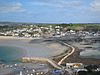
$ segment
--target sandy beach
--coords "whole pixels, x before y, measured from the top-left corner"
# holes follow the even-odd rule
[[[0,46],[6,46],[13,47],[17,47],[22,49],[22,51],[26,53],[25,56],[28,57],[48,57],[46,58],[55,56],[54,61],[55,60],[57,62],[63,58],[65,56],[62,56],[66,53],[64,53],[65,51],[68,52],[65,50],[71,51],[67,49],[69,49],[69,48],[58,43],[53,41],[47,41],[43,42],[43,39],[39,39],[37,40],[30,38],[25,38],[11,37],[0,36]],[[70,56],[66,59],[65,60],[63,63],[70,62],[78,62],[86,64],[100,64],[100,60],[99,59],[85,58],[80,58],[80,56],[79,56],[81,51],[83,50],[80,50],[84,48],[82,47],[86,47],[85,45],[81,45],[73,43],[76,48],[75,52]],[[60,56],[56,57],[58,55],[59,55],[61,56],[59,57]],[[78,45],[79,47],[79,48],[77,47]],[[36,42],[37,41],[39,42]]]
[[[6,40],[5,39],[9,40],[7,39],[16,39],[27,40],[32,40],[34,38],[31,38],[19,37],[7,36],[0,36],[0,39]]]
[[[38,57],[49,57],[61,54],[62,53],[67,49],[67,47],[60,44],[56,42],[44,42],[34,43],[34,39],[30,38],[25,38],[11,37],[0,36],[0,46],[9,46],[13,47],[11,46],[15,47],[22,48],[23,51],[26,52],[26,56],[31,57],[35,57],[33,56]],[[32,43],[29,42],[33,41],[32,42]]]

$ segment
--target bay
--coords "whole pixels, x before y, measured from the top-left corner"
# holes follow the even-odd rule
[[[12,62],[14,62],[18,60],[24,56],[25,54],[20,48],[8,46],[0,46],[0,61],[3,62],[7,63]]]

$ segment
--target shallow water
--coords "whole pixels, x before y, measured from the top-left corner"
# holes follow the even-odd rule
[[[100,59],[100,43],[94,43],[90,46],[94,48],[85,48],[85,50],[80,52],[80,57],[85,58],[93,58]]]
[[[46,58],[57,55],[64,52],[67,48],[68,47],[63,46],[60,44],[52,42],[43,42],[39,43],[41,42],[37,43],[30,43],[29,41],[23,40],[2,40],[4,41],[0,41],[0,59],[1,61],[10,62],[14,61],[14,60],[22,58],[23,56],[28,57],[48,57]]]
[[[3,62],[7,63],[10,62],[14,62],[21,58],[26,54],[23,52],[22,51],[20,48],[14,47],[4,46],[0,46],[0,61]]]

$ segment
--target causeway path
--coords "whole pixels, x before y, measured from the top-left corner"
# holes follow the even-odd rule
[[[62,42],[63,44],[71,48],[71,52],[70,53],[66,53],[68,54],[62,58],[58,63],[58,65],[61,65],[63,61],[75,52],[75,48],[73,46],[66,43]]]

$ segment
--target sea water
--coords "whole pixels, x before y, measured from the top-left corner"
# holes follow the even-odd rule
[[[20,48],[8,46],[0,46],[0,61],[6,63],[7,63],[11,62],[9,63],[14,62],[18,60],[24,56],[25,54]]]
[[[94,43],[90,46],[94,48],[89,48],[83,50],[85,51],[80,52],[80,57],[85,58],[91,58],[100,59],[100,42],[98,43]]]
[[[62,53],[66,50],[67,50],[67,47],[65,46],[63,46],[60,44],[52,42],[38,42],[40,43],[32,42],[33,43],[28,42],[25,40],[2,40],[4,41],[0,41],[0,61],[3,62],[15,62],[17,60],[21,59],[23,57],[44,57],[48,58],[53,56],[58,55]]]

